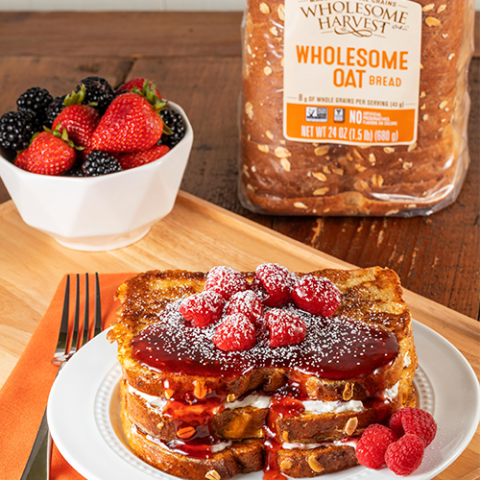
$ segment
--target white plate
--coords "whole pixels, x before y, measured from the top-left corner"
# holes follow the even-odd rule
[[[50,394],[47,411],[48,423],[55,443],[67,462],[88,480],[150,480],[154,479],[167,480],[177,479],[154,468],[136,457],[127,446],[120,427],[118,414],[119,408],[118,383],[121,371],[116,359],[116,344],[109,344],[105,331],[78,352],[68,363],[56,379]],[[480,388],[473,370],[461,353],[451,344],[435,332],[422,324],[414,321],[414,336],[420,366],[415,376],[415,383],[418,393],[420,407],[432,413],[438,425],[437,437],[427,449],[422,464],[418,470],[408,478],[412,480],[431,480],[456,459],[468,445],[476,430],[480,417]],[[367,469],[361,466],[321,477],[326,480],[383,480],[399,478],[386,468],[378,471]],[[262,471],[249,474],[236,476],[237,480],[262,480]]]

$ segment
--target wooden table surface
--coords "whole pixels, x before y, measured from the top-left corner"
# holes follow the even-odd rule
[[[192,122],[196,137],[192,153],[182,185],[182,189],[349,263],[363,267],[378,265],[390,267],[399,273],[404,287],[477,320],[480,312],[480,255],[479,251],[480,209],[479,107],[480,59],[478,55],[473,59],[470,70],[472,105],[469,127],[471,165],[463,188],[455,204],[429,217],[403,218],[351,218],[279,217],[256,215],[242,208],[237,197],[237,167],[238,143],[237,106],[241,83],[240,13],[4,13],[0,14],[0,113],[15,108],[16,97],[29,87],[38,85],[47,88],[54,96],[70,92],[81,78],[91,75],[103,76],[116,86],[129,78],[144,76],[156,80],[164,96],[182,105]],[[0,202],[8,201],[9,197],[0,180]]]
[[[26,346],[36,326],[46,311],[60,280],[66,272],[100,272],[100,283],[105,287],[106,276],[101,274],[142,271],[153,267],[162,270],[176,268],[206,272],[212,265],[225,264],[242,271],[250,271],[260,263],[276,261],[296,272],[326,268],[352,268],[348,264],[233,213],[181,191],[172,212],[153,226],[149,234],[139,241],[125,248],[103,252],[85,252],[66,249],[47,235],[25,224],[11,200],[0,205],[0,283],[0,390]],[[476,433],[463,453],[448,467],[435,477],[436,480],[477,480],[480,475],[480,427],[474,417],[478,395],[475,383],[480,377],[480,358],[477,351],[480,340],[480,323],[472,319],[406,290],[404,296],[415,320],[419,323],[414,325],[416,348],[420,367],[433,387],[430,398],[435,398],[434,409],[438,423],[442,447],[429,453],[437,455],[437,460],[450,458],[466,437],[466,431],[471,425],[476,428]],[[430,328],[440,334],[461,352],[474,370],[475,374],[448,348],[442,339],[424,327],[420,336],[420,324]],[[458,378],[469,393],[461,396],[462,404],[456,402],[456,388],[451,385]],[[2,439],[5,445],[12,440],[0,431],[0,479],[19,480],[2,475]],[[420,392],[420,406],[427,399],[420,376],[415,383]],[[102,302],[104,316],[115,311],[116,306],[105,310],[108,301],[103,287]],[[452,415],[463,428],[453,431],[447,426]],[[23,384],[25,393],[19,401],[28,401],[31,390]],[[45,323],[35,339],[45,338]],[[34,370],[29,382],[34,382],[39,372]],[[439,369],[437,360],[441,357],[444,366]],[[18,375],[8,380],[24,380]],[[46,397],[34,400],[47,403]],[[454,363],[456,368],[444,368]],[[50,316],[50,322],[58,320]],[[71,305],[73,310],[73,287]]]

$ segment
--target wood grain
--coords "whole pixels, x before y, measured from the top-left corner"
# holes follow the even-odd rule
[[[472,104],[469,135],[471,164],[464,186],[455,204],[431,216],[410,219],[382,218],[305,218],[256,215],[242,208],[237,197],[238,126],[237,107],[240,89],[240,13],[234,13],[5,13],[0,13],[0,112],[14,107],[15,98],[26,88],[37,84],[48,88],[56,95],[69,92],[79,79],[90,74],[104,76],[114,84],[136,76],[149,76],[159,83],[163,94],[184,107],[194,127],[195,139],[193,150],[182,184],[182,189],[347,262],[364,267],[375,265],[389,266],[398,272],[404,285],[411,290],[478,320],[480,313],[480,145],[480,58],[474,58],[470,70]],[[9,198],[0,180],[0,203]]]
[[[268,216],[256,215],[242,208],[237,197],[238,144],[239,140],[237,113],[241,83],[241,63],[239,57],[202,57],[189,58],[187,69],[183,58],[176,58],[156,60],[152,59],[137,59],[129,73],[130,78],[141,77],[161,79],[162,95],[181,105],[189,116],[195,135],[193,149],[181,188],[186,191],[230,210],[248,217],[263,225],[272,226],[272,218]]]
[[[20,93],[33,86],[40,86],[47,89],[54,97],[72,92],[83,78],[93,75],[105,77],[113,85],[118,86],[123,80],[133,63],[133,59],[126,57],[75,56],[71,57],[29,56],[0,56],[0,75],[2,90],[0,97],[0,111],[16,110],[16,100]]]
[[[242,13],[238,12],[97,12],[2,12],[0,16],[0,55],[62,56],[68,58],[76,56],[95,57],[99,54],[110,57],[128,56],[133,57],[160,57],[210,55],[215,56],[240,55],[240,25]]]
[[[238,37],[242,12],[94,12],[1,12],[0,17],[0,55],[21,55],[96,56],[99,49],[109,56],[118,56],[120,47],[123,55],[136,56],[217,55],[237,55],[241,52]],[[474,34],[475,56],[480,56],[480,11],[475,13],[475,30]],[[75,25],[75,35],[71,35],[71,25]],[[155,50],[161,47],[161,53]]]
[[[79,252],[66,249],[49,237],[25,224],[11,201],[0,205],[0,258],[0,304],[2,308],[0,319],[0,387],[18,359],[47,307],[60,280],[66,272],[133,272],[156,268],[160,269],[177,268],[205,271],[217,264],[227,264],[241,270],[253,270],[260,262],[277,261],[295,271],[308,271],[324,268],[353,268],[349,264],[318,251],[251,221],[185,193],[181,192],[172,213],[153,226],[151,232],[139,242],[126,248],[100,253]],[[478,345],[480,341],[480,324],[463,315],[405,290],[404,295],[415,319],[441,334],[461,351],[469,361],[478,376],[480,372],[480,360],[478,356]],[[448,468],[435,478],[439,480],[456,480],[463,477],[470,479],[478,467],[480,428],[466,451]]]

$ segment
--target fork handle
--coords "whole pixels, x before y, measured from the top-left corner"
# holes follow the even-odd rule
[[[50,480],[52,460],[53,448],[53,440],[49,429],[47,424],[47,446],[45,458],[46,458],[46,480]],[[60,366],[57,372],[57,377],[66,364],[66,362],[67,358]]]
[[[45,476],[47,471],[45,461],[46,459],[45,450],[49,448],[46,441],[48,430],[46,415],[46,411],[45,411],[32,449],[28,460],[20,480],[29,480],[47,478]]]
[[[46,408],[32,449],[28,460],[20,480],[50,480],[52,452],[53,441],[48,427],[46,410]],[[57,376],[63,368],[66,362],[63,362],[60,366],[57,372]]]
[[[46,469],[46,480],[50,480],[51,468],[52,459],[53,447],[53,440],[50,432],[48,429],[47,440],[47,449],[46,462],[47,460]]]

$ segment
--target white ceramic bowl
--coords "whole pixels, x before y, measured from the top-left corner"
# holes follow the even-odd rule
[[[172,210],[193,143],[193,133],[191,125],[183,110],[177,105],[170,102],[171,107],[182,115],[185,123],[186,133],[183,139],[168,153],[154,162],[122,172],[98,177],[84,178],[45,176],[27,172],[15,166],[0,155],[0,175],[22,218],[27,224],[53,237],[62,245],[73,249],[91,251],[109,250],[126,246],[135,242],[147,234],[151,226]]]

